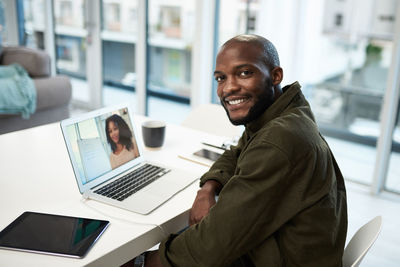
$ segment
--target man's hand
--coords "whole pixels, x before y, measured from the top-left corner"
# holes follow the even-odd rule
[[[215,194],[219,192],[222,187],[220,183],[214,180],[208,180],[197,193],[196,199],[195,200],[190,211],[189,220],[189,224],[190,226],[199,222],[209,213],[210,208],[216,204]]]

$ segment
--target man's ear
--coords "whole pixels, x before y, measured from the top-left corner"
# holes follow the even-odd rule
[[[282,68],[278,66],[278,67],[273,68],[271,71],[271,79],[274,86],[279,85],[281,82],[283,78],[283,72]]]

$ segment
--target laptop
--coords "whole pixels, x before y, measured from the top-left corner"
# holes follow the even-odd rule
[[[185,171],[168,167],[161,164],[148,161],[144,156],[141,135],[136,129],[133,119],[132,107],[126,104],[103,108],[61,121],[60,124],[69,156],[80,192],[83,197],[99,201],[141,214],[148,214],[199,178],[194,175]]]

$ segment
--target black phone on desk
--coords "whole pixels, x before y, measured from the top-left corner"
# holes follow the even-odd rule
[[[213,151],[207,149],[203,148],[198,151],[194,152],[193,154],[200,157],[208,159],[212,161],[216,161],[222,154],[221,155],[220,153]]]

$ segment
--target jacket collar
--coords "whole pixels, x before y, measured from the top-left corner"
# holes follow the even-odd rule
[[[263,127],[265,124],[279,116],[289,105],[297,95],[301,92],[300,88],[302,88],[298,82],[295,82],[290,85],[285,86],[282,90],[283,92],[281,96],[259,117],[246,125],[246,131],[250,137]]]

